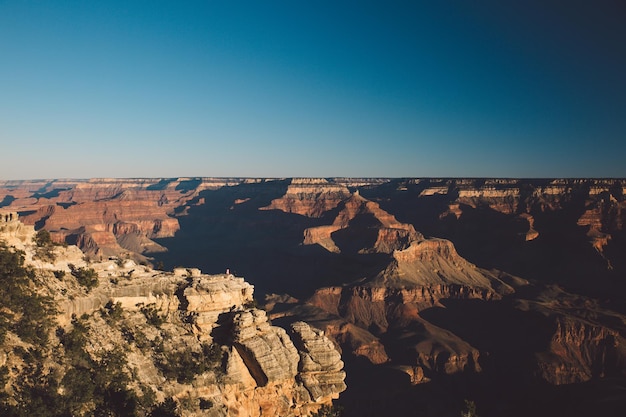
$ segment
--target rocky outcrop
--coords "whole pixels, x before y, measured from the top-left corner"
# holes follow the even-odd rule
[[[331,183],[325,179],[303,178],[294,178],[290,183],[287,188],[285,195],[277,199],[272,200],[268,206],[260,208],[260,210],[280,210],[287,213],[293,213],[316,218],[320,217],[325,213],[333,209],[350,195],[348,188],[344,184]]]
[[[35,232],[33,227],[25,225],[19,220],[19,216],[17,212],[0,209],[0,234],[5,242],[10,245],[15,246],[21,249],[25,243],[29,243],[31,242]]]
[[[326,334],[331,337],[346,351],[351,353],[356,356],[367,358],[372,364],[378,365],[388,363],[390,359],[385,349],[379,338],[375,336],[369,331],[361,327],[344,320],[337,320],[327,324],[325,328]]]
[[[103,258],[124,253],[145,253],[151,251],[158,251],[161,247],[148,239],[173,236],[179,228],[178,220],[169,216],[167,206],[159,205],[157,201],[130,199],[129,195],[119,194],[109,200],[80,202],[65,208],[58,206],[48,206],[40,208],[37,213],[26,217],[27,221],[43,223],[43,227],[50,231],[58,239],[77,244],[86,254]]]
[[[349,349],[353,354],[366,357],[373,363],[384,363],[389,361],[385,347],[376,336],[382,337],[388,333],[412,333],[403,329],[419,328],[422,336],[414,342],[410,342],[414,337],[406,336],[402,350],[407,351],[400,363],[412,378],[413,383],[424,382],[437,373],[451,374],[464,371],[480,372],[479,351],[451,332],[428,323],[420,317],[420,312],[436,306],[442,306],[441,301],[449,299],[464,300],[472,299],[486,301],[501,299],[503,295],[515,293],[515,289],[495,273],[480,269],[460,257],[451,242],[441,239],[427,239],[413,242],[407,249],[395,251],[388,267],[368,282],[339,287],[321,288],[306,302],[340,318],[347,323],[334,325],[334,331],[328,332],[343,346]],[[386,337],[387,343],[397,351],[394,340]],[[524,280],[513,280],[518,285],[525,285]]]
[[[612,194],[607,189],[590,189],[589,197],[585,202],[585,209],[581,216],[578,218],[577,225],[585,228],[587,236],[591,244],[600,254],[604,254],[604,249],[609,243],[614,236],[619,237],[623,237],[624,231],[624,223],[626,219],[626,201],[623,201],[623,194],[615,192],[620,201]],[[609,269],[612,268],[611,260],[606,258]]]
[[[414,242],[407,248],[393,252],[393,260],[386,269],[377,276],[376,283],[384,283],[387,287],[410,286],[425,288],[449,288],[443,294],[456,291],[452,288],[464,288],[468,290],[467,295],[483,293],[479,298],[484,299],[497,298],[499,294],[513,293],[513,289],[491,273],[476,267],[458,255],[452,243],[448,240],[431,238],[422,241]],[[459,295],[466,290],[460,290]]]
[[[238,278],[231,275],[203,276],[191,278],[182,291],[182,302],[184,303],[186,311],[193,316],[193,324],[198,327],[201,335],[209,335],[218,321],[220,314],[241,306],[253,303],[253,286],[246,282],[242,278]]]
[[[242,413],[252,416],[275,415],[298,416],[316,412],[322,404],[329,404],[345,390],[343,363],[338,351],[321,330],[315,329],[302,322],[291,325],[289,334],[282,328],[270,325],[265,311],[254,308],[222,314],[221,326],[228,330],[227,337],[231,346],[228,350],[223,381],[225,385],[223,396],[229,415]],[[234,407],[231,402],[233,398],[246,407]]]
[[[346,375],[343,369],[343,363],[339,354],[330,340],[326,338],[321,330],[313,328],[304,322],[296,322],[291,325],[291,333],[296,347],[300,355],[300,360],[298,365],[299,377],[314,402],[320,401],[326,398],[337,398],[339,393],[347,389],[344,380]]]
[[[405,248],[412,242],[423,238],[411,225],[398,222],[394,216],[381,209],[378,204],[362,197],[356,192],[341,203],[341,208],[331,225],[324,225],[305,229],[303,244],[308,245],[318,244],[331,252],[341,253],[341,241],[349,240],[349,251],[354,249],[361,253],[390,253],[395,250]],[[338,232],[349,229],[349,234],[343,238]],[[375,239],[372,243],[372,230],[375,234]]]
[[[530,241],[536,239],[540,235],[534,227],[534,217],[527,213],[523,213],[519,215],[520,220],[526,221],[528,224],[528,229],[522,234],[525,241]]]
[[[56,352],[54,356],[40,358],[38,365],[47,370],[58,385],[64,387],[69,383],[66,375],[74,375],[70,355],[74,355],[63,335],[79,326],[86,354],[92,362],[106,364],[110,355],[115,355],[125,365],[116,371],[124,374],[120,381],[130,381],[125,389],[151,393],[151,398],[158,402],[170,397],[183,404],[178,408],[184,416],[226,416],[235,415],[257,417],[270,415],[293,416],[310,416],[339,396],[345,389],[343,366],[339,352],[323,332],[300,321],[287,330],[270,324],[265,311],[250,306],[253,302],[253,287],[242,279],[229,274],[206,275],[197,269],[178,268],[171,272],[165,272],[117,259],[101,262],[90,262],[65,256],[79,250],[75,247],[55,247],[54,257],[44,263],[36,260],[33,228],[21,225],[27,232],[21,241],[27,263],[36,270],[33,280],[38,283],[40,294],[55,300],[59,329],[50,328],[59,337],[51,336],[49,348]],[[14,370],[8,381],[11,385],[25,367],[24,358],[14,353],[15,344],[29,346],[9,331],[9,344],[0,346],[0,355]],[[74,272],[82,268],[92,270],[97,274],[97,284],[87,288],[78,281]],[[0,240],[12,239],[21,222],[0,222]],[[84,409],[95,406],[85,399]],[[59,395],[65,395],[62,387]]]
[[[413,367],[414,372],[419,366],[423,371],[421,373],[427,376],[432,376],[438,374],[445,374],[449,375],[464,372],[481,372],[482,370],[479,363],[480,351],[451,332],[433,325],[423,320],[419,320],[423,328],[424,339],[418,342],[414,347],[416,355],[415,361],[416,363]]]
[[[506,214],[516,214],[520,198],[520,190],[515,186],[504,188],[504,189],[491,184],[486,184],[478,188],[462,187],[458,190],[458,202],[474,208],[487,204],[493,210]]]
[[[325,289],[321,289],[307,302],[319,308],[337,313],[341,319],[328,326],[327,331],[342,347],[355,355],[367,358],[374,364],[394,363],[412,376],[413,383],[427,382],[435,374],[452,374],[460,372],[481,372],[479,361],[480,351],[448,330],[436,326],[420,318],[420,311],[439,305],[439,300],[448,299],[487,299],[484,292],[458,287],[446,287],[402,289],[381,287],[353,287],[344,289],[338,294],[324,295]],[[389,357],[387,350],[405,352],[399,357]],[[403,342],[399,345],[390,334],[401,335]],[[381,339],[385,339],[385,344],[381,343]]]
[[[473,299],[486,301],[501,299],[503,295],[514,293],[514,288],[502,280],[497,274],[478,268],[458,255],[451,241],[443,239],[426,239],[409,225],[400,223],[377,204],[355,194],[345,201],[333,224],[309,229],[305,233],[305,243],[317,243],[331,250],[345,244],[335,232],[345,230],[352,244],[359,248],[358,253],[386,253],[391,255],[388,265],[376,275],[357,284],[319,289],[306,302],[344,321],[327,327],[335,340],[354,354],[367,357],[373,364],[389,362],[385,347],[378,338],[404,327],[420,326],[424,339],[403,348],[412,351],[406,354],[411,363],[401,362],[410,368],[414,382],[427,380],[429,375],[440,373],[450,374],[470,370],[479,373],[478,350],[450,332],[426,322],[418,315],[421,311],[440,305],[441,300],[451,299],[464,300]],[[366,239],[368,230],[376,232],[376,239]]]
[[[590,244],[601,254],[614,234],[623,234],[624,180],[601,179],[591,180],[576,179],[566,180],[560,179],[548,181],[510,180],[487,179],[489,180],[448,180],[446,184],[427,188],[419,196],[428,197],[438,194],[448,196],[455,201],[450,202],[450,208],[446,214],[454,214],[458,219],[463,211],[462,206],[470,209],[487,208],[506,215],[510,215],[528,222],[528,229],[524,237],[527,242],[540,236],[540,230],[535,229],[533,212],[566,211],[573,209],[578,212],[582,209],[577,221],[578,225],[586,228]]]
[[[257,309],[234,313],[232,320],[232,340],[233,344],[258,386],[265,386],[269,383],[275,383],[276,381],[293,379],[298,371],[297,365],[299,359],[298,352],[284,329],[270,326],[265,312]]]
[[[538,360],[539,375],[548,382],[557,385],[585,382],[598,377],[611,376],[617,367],[617,349],[622,347],[624,343],[618,332],[601,325],[592,323],[575,317],[561,316],[555,319],[556,327],[547,352],[539,355]]]
[[[596,302],[586,297],[569,293],[555,286],[548,286],[534,300],[518,301],[517,309],[538,313],[550,323],[550,338],[546,349],[536,353],[537,372],[538,376],[552,384],[558,385],[585,382],[598,378],[618,376],[625,365],[624,350],[626,346],[626,340],[620,326],[615,326],[618,322],[625,323],[623,315],[604,309]]]
[[[337,297],[320,297],[317,293],[326,291],[321,288],[308,302],[330,313],[336,312],[347,321],[365,329],[376,329],[376,333],[383,333],[387,331],[391,323],[396,324],[410,322],[417,318],[419,311],[438,305],[440,300],[449,299],[467,299],[490,300],[500,298],[500,294],[493,289],[459,285],[460,284],[439,284],[428,286],[399,287],[370,285],[345,287]]]

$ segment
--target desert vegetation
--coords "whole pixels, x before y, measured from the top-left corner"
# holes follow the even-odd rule
[[[122,331],[130,328],[124,321],[124,311],[119,303],[109,303],[100,310],[74,318],[69,326],[58,326],[55,322],[57,307],[52,297],[36,285],[38,272],[24,264],[24,252],[0,244],[0,306],[0,346],[9,360],[0,369],[0,415],[10,417],[41,416],[59,417],[80,416],[106,416],[171,417],[180,415],[180,403],[170,397],[158,401],[154,389],[141,381],[128,359],[129,348],[123,344]],[[198,374],[219,368],[221,364],[221,351],[218,346],[211,344],[199,345],[197,351],[182,349],[172,352],[164,352],[161,337],[151,343],[146,341],[147,353],[159,356],[158,369],[167,377],[189,384]],[[72,278],[89,291],[97,286],[97,273],[92,269],[72,267]],[[104,350],[94,345],[96,331],[120,334],[119,342]],[[152,306],[143,311],[151,325],[162,324],[163,319]],[[39,234],[40,243],[45,246],[47,241],[45,234]],[[54,273],[61,280],[63,274]],[[135,329],[136,336],[142,333]]]
[[[96,271],[92,268],[78,267],[78,268],[71,264],[70,265],[71,273],[76,279],[79,284],[85,288],[88,292],[99,285],[98,275],[97,275]]]

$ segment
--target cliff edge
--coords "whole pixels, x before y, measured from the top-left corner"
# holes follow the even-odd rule
[[[150,415],[167,409],[181,416],[308,416],[331,404],[345,388],[343,365],[339,353],[322,331],[300,321],[286,330],[270,324],[265,312],[254,307],[253,286],[232,274],[207,275],[196,269],[177,268],[172,272],[157,271],[129,260],[113,259],[103,262],[88,262],[76,247],[58,245],[39,239],[33,228],[20,223],[17,217],[5,218],[0,228],[2,279],[7,285],[2,289],[3,315],[12,319],[1,323],[0,372],[3,376],[0,406],[8,413],[16,411],[52,415],[89,415],[108,412],[112,415]],[[28,304],[28,310],[15,300]],[[36,397],[44,398],[42,405]]]

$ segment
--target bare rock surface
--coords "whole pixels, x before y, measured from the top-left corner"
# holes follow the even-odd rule
[[[272,200],[268,206],[260,208],[263,210],[280,210],[285,212],[298,214],[309,217],[320,217],[326,212],[335,208],[342,201],[350,195],[350,192],[346,186],[342,184],[332,183],[324,179],[302,178],[300,179],[296,178],[291,181],[287,188],[285,195],[277,199]]]
[[[300,361],[298,367],[301,380],[314,401],[319,401],[324,398],[337,398],[337,394],[345,390],[346,386],[344,382],[345,374],[340,356],[329,339],[325,337],[323,331],[314,328],[303,322],[297,322],[290,325],[295,344],[300,355]]]
[[[331,225],[324,225],[311,228],[305,230],[303,244],[308,245],[318,244],[331,252],[341,253],[340,231],[349,229],[364,233],[360,236],[350,236],[351,242],[357,242],[363,238],[367,239],[368,231],[363,229],[370,229],[376,231],[375,239],[370,246],[366,246],[354,249],[362,253],[371,252],[390,253],[395,250],[405,248],[413,241],[424,239],[411,225],[401,223],[392,215],[380,208],[378,204],[361,197],[357,192],[342,201],[341,208]]]
[[[92,262],[73,258],[79,248],[51,246],[46,262],[37,259],[33,228],[13,219],[0,223],[0,241],[18,244],[28,266],[33,268],[38,292],[54,300],[58,315],[50,318],[60,327],[50,330],[48,350],[57,354],[41,356],[38,365],[62,387],[69,382],[62,376],[75,371],[73,363],[77,347],[70,348],[65,335],[80,329],[82,343],[84,347],[83,367],[87,363],[106,364],[111,357],[125,365],[116,370],[127,384],[124,388],[143,395],[148,391],[156,403],[173,397],[182,416],[310,416],[331,403],[345,389],[343,363],[334,345],[320,332],[303,323],[289,333],[284,329],[270,324],[265,311],[249,307],[253,300],[253,287],[242,279],[229,274],[207,275],[196,269],[179,268],[172,272],[164,272],[126,260]],[[16,386],[29,365],[27,355],[15,353],[30,346],[10,331],[0,347],[0,365],[9,365],[12,370],[5,382],[11,387]],[[90,271],[95,279],[88,287],[78,281],[79,271]],[[83,415],[96,406],[85,399]],[[217,337],[217,332],[227,329],[228,337]],[[316,367],[302,366],[304,360]]]
[[[281,380],[292,379],[297,375],[298,352],[284,329],[270,326],[265,311],[254,309],[235,313],[232,319],[232,342],[258,385],[263,386]]]

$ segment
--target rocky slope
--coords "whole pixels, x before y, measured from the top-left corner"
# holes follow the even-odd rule
[[[7,328],[0,350],[0,366],[3,372],[2,407],[6,412],[34,410],[35,403],[24,396],[44,392],[50,402],[43,405],[47,416],[67,411],[74,415],[89,415],[107,410],[114,415],[144,415],[172,404],[182,416],[263,416],[267,415],[306,416],[331,403],[345,389],[343,363],[337,350],[322,332],[303,322],[292,323],[288,331],[270,324],[264,311],[253,307],[253,287],[242,279],[229,274],[206,276],[196,269],[177,268],[172,274],[137,265],[132,261],[86,262],[78,247],[47,246],[46,257],[41,257],[42,245],[33,244],[34,229],[13,218],[0,224],[0,238],[6,246],[2,253],[10,257],[18,249],[23,251],[25,264],[32,271],[32,287],[42,299],[50,300],[50,315],[44,321],[49,324],[37,338],[26,335],[23,328]],[[4,282],[14,279],[12,268],[2,271]],[[32,371],[45,375],[45,383],[34,381]],[[91,374],[93,382],[82,382],[78,377]],[[116,368],[107,368],[107,361],[114,361]],[[88,392],[76,391],[87,385]]]

